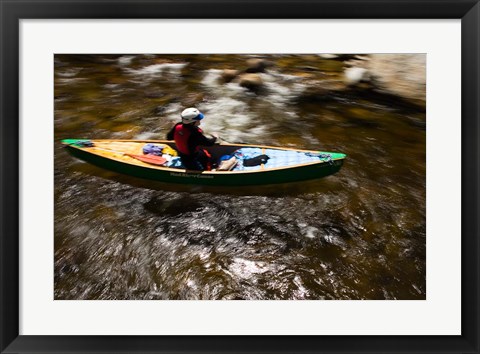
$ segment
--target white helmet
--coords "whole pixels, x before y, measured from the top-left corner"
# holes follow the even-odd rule
[[[194,123],[192,122],[203,120],[204,116],[198,109],[194,108],[187,108],[181,113],[182,121],[183,123],[187,124]]]

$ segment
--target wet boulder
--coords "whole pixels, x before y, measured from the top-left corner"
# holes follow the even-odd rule
[[[245,70],[246,73],[261,73],[265,72],[266,68],[267,68],[272,65],[271,64],[270,62],[264,59],[260,58],[252,58],[247,60],[246,65],[247,63],[247,67]]]
[[[263,87],[263,81],[260,75],[253,73],[245,73],[247,74],[243,74],[238,77],[238,84],[243,87],[253,91],[257,91]]]
[[[235,79],[239,74],[239,72],[238,70],[230,69],[227,69],[223,70],[220,77],[223,83],[228,83]]]
[[[396,96],[413,105],[423,109],[426,107],[426,55],[422,54],[373,54],[369,56],[369,60],[365,62],[365,68],[370,72],[372,84],[375,88],[375,91],[382,94]]]

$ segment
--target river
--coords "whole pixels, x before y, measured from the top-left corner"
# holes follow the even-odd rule
[[[256,56],[269,61],[255,76],[255,88],[226,78],[227,70],[248,70],[246,63],[253,56],[239,55],[55,55],[55,131],[54,170],[55,178],[54,293],[55,299],[335,299],[426,299],[426,121],[424,109],[408,105],[399,97],[373,94],[361,85],[356,91],[335,90],[349,61],[313,55],[278,55]],[[60,144],[62,138],[163,139],[184,107],[197,106],[206,116],[201,126],[205,132],[217,132],[225,141],[347,153],[345,164],[337,174],[307,183],[241,189],[167,185],[135,179],[98,168],[71,157]],[[314,86],[323,82],[333,82],[325,92]]]

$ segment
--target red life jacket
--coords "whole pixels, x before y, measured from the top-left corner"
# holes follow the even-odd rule
[[[206,149],[202,149],[200,146],[196,146],[195,151],[189,151],[189,141],[192,134],[192,129],[197,130],[200,134],[204,132],[200,128],[186,125],[179,123],[174,128],[173,134],[173,138],[175,141],[177,149],[181,154],[187,155],[192,155],[198,152],[203,154],[202,162],[201,162],[206,170],[211,170],[212,168],[211,160],[212,158],[210,153]]]
[[[177,124],[174,130],[174,139],[176,144],[177,150],[181,153],[187,155],[189,155],[194,152],[189,152],[188,144],[189,138],[191,134],[191,130],[182,124]]]

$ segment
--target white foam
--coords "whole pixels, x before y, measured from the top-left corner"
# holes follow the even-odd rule
[[[254,274],[261,274],[267,272],[269,269],[268,265],[264,262],[256,262],[240,258],[235,258],[229,268],[232,273],[240,277],[245,279],[250,277]]]
[[[140,69],[135,69],[125,68],[124,70],[129,74],[136,76],[141,76],[142,80],[147,79],[154,79],[160,77],[164,74],[170,74],[174,76],[180,76],[182,69],[188,64],[184,63],[163,63],[161,64],[155,64],[144,67]]]
[[[67,69],[63,71],[57,71],[55,74],[60,77],[69,78],[75,77],[82,69],[80,68],[70,68],[72,69]]]
[[[118,58],[118,64],[124,66],[130,65],[132,61],[135,57],[136,56],[122,56]]]
[[[309,226],[304,229],[305,235],[306,237],[311,239],[315,238],[319,231],[319,229],[318,228],[311,226]]]
[[[206,73],[201,83],[205,86],[212,88],[217,88],[221,86],[219,82],[221,74],[222,71],[217,69],[209,69],[211,70],[206,70],[205,73]]]

